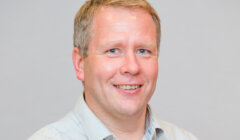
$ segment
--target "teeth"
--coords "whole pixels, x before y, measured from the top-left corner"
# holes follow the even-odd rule
[[[140,87],[142,85],[116,85],[116,87],[121,89],[128,90],[134,90]]]

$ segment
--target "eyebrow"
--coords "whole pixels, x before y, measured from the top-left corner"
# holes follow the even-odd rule
[[[157,44],[156,43],[148,42],[140,42],[142,43],[138,43],[137,46],[151,47],[157,47]]]
[[[104,44],[101,44],[100,47],[105,46],[110,46],[108,47],[117,46],[124,46],[124,43],[122,43],[122,40],[113,40],[115,41],[110,41]],[[152,47],[157,48],[157,44],[150,42],[139,42],[141,43],[137,43],[136,46],[139,46],[142,47],[140,46],[145,47]]]
[[[149,49],[155,52],[156,51],[157,53],[158,47],[157,49],[157,44],[156,43],[148,42],[140,42],[142,43],[138,43],[137,46],[141,48],[142,47],[145,49]]]
[[[102,44],[100,44],[100,48],[105,47],[109,47],[120,46],[124,46],[124,43],[122,43],[122,40],[113,40],[115,41],[110,41],[106,43]]]

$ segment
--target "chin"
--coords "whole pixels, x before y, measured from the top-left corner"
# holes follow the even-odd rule
[[[118,108],[120,110],[118,110],[120,114],[127,116],[135,116],[135,115],[143,113],[143,111],[146,109],[144,107],[140,107],[135,105],[130,105],[130,106],[125,104],[125,105]]]

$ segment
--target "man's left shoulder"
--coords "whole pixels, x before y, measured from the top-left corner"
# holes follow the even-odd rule
[[[157,118],[155,118],[155,120],[159,125],[162,130],[163,130],[164,134],[168,139],[175,140],[198,140],[193,134],[187,131],[172,124],[168,122],[161,120]]]

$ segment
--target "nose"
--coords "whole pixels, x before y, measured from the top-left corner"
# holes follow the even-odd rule
[[[126,53],[123,59],[123,65],[122,65],[120,70],[121,74],[124,74],[135,75],[139,74],[140,70],[140,68],[139,61],[134,52],[128,52],[130,53]]]

